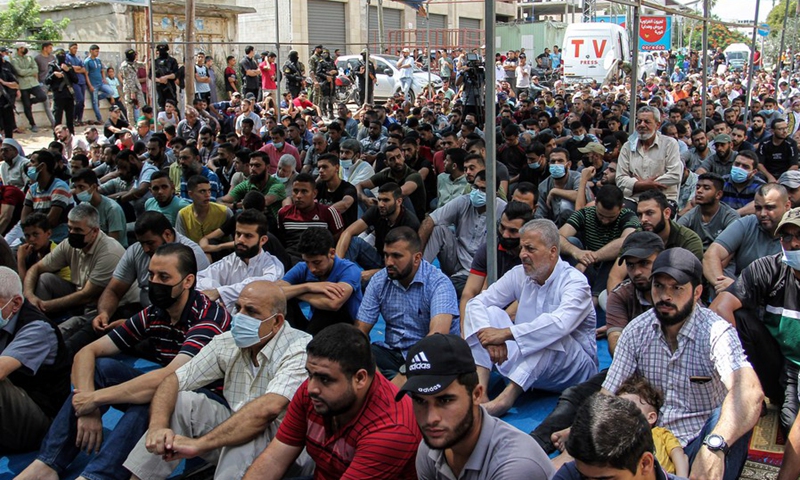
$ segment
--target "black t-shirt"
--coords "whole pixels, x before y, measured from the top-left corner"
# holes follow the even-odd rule
[[[763,141],[759,146],[758,153],[764,166],[768,172],[776,178],[793,166],[798,165],[798,150],[797,143],[793,140],[787,137],[781,144],[776,146],[772,141]]]
[[[414,182],[417,186],[414,192],[409,195],[409,199],[414,209],[420,223],[424,218],[426,210],[426,196],[425,187],[422,178],[417,171],[414,170],[406,164],[402,176],[399,180],[392,175],[391,168],[386,168],[375,174],[370,179],[374,186],[379,187],[387,183],[392,182],[396,183],[402,187],[408,181]]]
[[[518,254],[504,249],[498,245],[498,250],[496,255],[497,263],[497,274],[498,278],[502,276],[516,266],[521,264],[521,260]],[[487,250],[486,241],[476,250],[470,270],[470,274],[474,274],[483,277],[487,277]]]
[[[267,232],[268,240],[265,246],[264,250],[274,256],[283,264],[285,271],[289,271],[293,266],[291,258],[286,251],[278,238],[270,232]],[[223,231],[224,235],[230,237],[234,235],[238,214],[227,219],[220,228]]]
[[[369,226],[368,231],[374,231],[375,237],[375,247],[381,257],[383,256],[384,240],[387,233],[394,228],[402,226],[407,226],[418,232],[420,227],[420,223],[416,216],[407,211],[401,206],[401,212],[394,225],[390,225],[387,219],[380,216],[377,206],[372,206],[366,210],[361,219]]]
[[[111,118],[107,119],[104,125],[104,136],[109,139],[116,138],[115,133],[111,131],[109,127],[113,127],[119,129],[128,128],[130,125],[121,115],[116,122],[113,122]]]
[[[324,182],[318,182],[316,186],[317,188],[317,202],[322,205],[327,205],[331,206],[340,201],[347,195],[353,198],[353,204],[344,212],[341,215],[345,225],[348,226],[355,222],[358,217],[357,192],[355,187],[348,182],[342,180],[336,191],[330,192]]]
[[[428,176],[423,180],[426,196],[426,202],[430,204],[430,201],[438,196],[437,176],[432,162],[420,156],[418,156],[412,164],[409,164],[410,167],[418,172],[424,168],[428,168]]]
[[[511,177],[518,175],[521,169],[526,166],[527,162],[526,154],[523,148],[518,144],[511,146],[506,143],[498,149],[498,161],[504,164],[508,168],[508,172]]]

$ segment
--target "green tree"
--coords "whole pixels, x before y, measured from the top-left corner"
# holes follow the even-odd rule
[[[56,41],[61,40],[63,31],[69,24],[70,20],[66,18],[58,22],[54,22],[49,19],[42,22],[40,18],[40,6],[36,0],[11,0],[4,11],[0,12],[0,38],[11,39],[26,39],[32,41]]]
[[[783,0],[774,7],[772,8],[767,17],[767,23],[771,26],[770,37],[779,37],[784,25],[784,15],[786,8],[786,0]],[[796,12],[797,4],[797,0],[789,0],[789,18],[793,18],[797,16]],[[792,26],[790,22],[788,26]]]

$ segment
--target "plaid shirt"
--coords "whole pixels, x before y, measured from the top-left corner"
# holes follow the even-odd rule
[[[626,379],[637,373],[647,378],[653,386],[664,393],[664,405],[660,412],[658,425],[668,429],[678,438],[684,447],[698,435],[714,409],[720,406],[728,391],[723,382],[736,370],[751,366],[746,358],[735,329],[726,321],[707,308],[696,306],[690,317],[679,331],[677,351],[672,352],[662,332],[660,323],[652,308],[633,320],[624,330],[618,342],[613,360],[602,388],[614,393]],[[691,377],[707,377],[712,380],[702,383],[690,381]]]

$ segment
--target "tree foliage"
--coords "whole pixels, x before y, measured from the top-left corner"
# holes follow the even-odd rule
[[[784,18],[784,14],[786,10],[786,0],[783,0],[774,7],[772,8],[767,17],[767,23],[771,26],[770,36],[774,37],[778,37],[783,28]],[[797,0],[789,0],[789,18],[792,18],[796,17]]]
[[[6,9],[0,12],[0,38],[9,39],[26,39],[32,41],[56,41],[61,40],[63,31],[69,24],[70,20],[66,18],[58,22],[54,22],[49,19],[42,22],[40,18],[40,6],[36,0],[11,0],[8,4]]]
[[[739,32],[730,30],[727,26],[716,24],[709,24],[708,31],[708,42],[709,48],[715,48],[720,47],[724,50],[728,46],[734,43],[741,43],[750,44],[751,40]],[[702,50],[702,34],[703,28],[701,22],[696,22],[694,26],[686,29],[684,39],[687,46],[691,36],[691,43],[690,48],[693,50]]]

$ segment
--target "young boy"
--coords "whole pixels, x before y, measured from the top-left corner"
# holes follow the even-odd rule
[[[676,437],[667,429],[655,426],[658,419],[660,409],[663,405],[663,394],[653,387],[646,378],[639,376],[632,376],[623,383],[615,394],[619,397],[631,401],[642,411],[651,427],[656,451],[655,455],[661,467],[669,473],[688,478],[689,474],[689,465],[688,458]]]
[[[19,246],[17,253],[17,259],[19,276],[23,281],[29,268],[30,268],[57,247],[57,244],[51,240],[51,236],[52,232],[46,215],[42,213],[32,213],[20,223],[23,230],[25,242]],[[58,276],[66,281],[70,281],[70,270],[68,266],[58,272]]]

